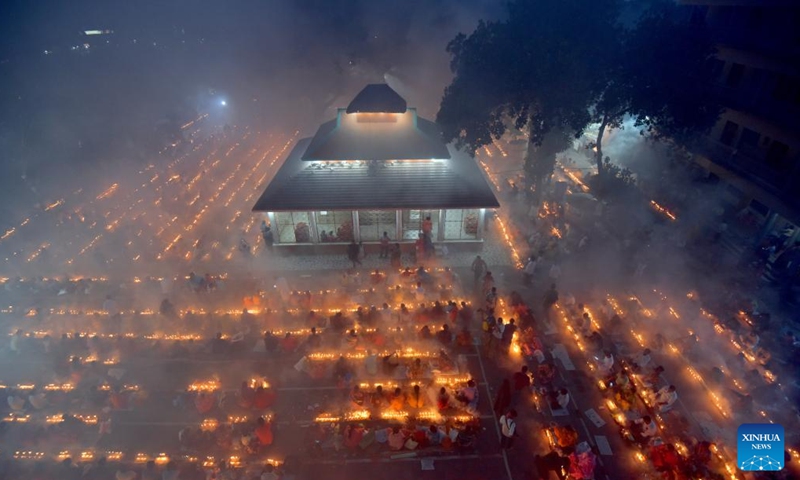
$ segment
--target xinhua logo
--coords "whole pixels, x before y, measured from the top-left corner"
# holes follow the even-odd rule
[[[737,455],[739,468],[744,471],[780,471],[784,465],[784,427],[776,424],[741,424],[737,432]]]

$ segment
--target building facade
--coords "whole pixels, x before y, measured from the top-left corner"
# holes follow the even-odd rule
[[[367,243],[379,242],[385,231],[393,243],[414,242],[426,228],[434,242],[482,244],[485,209],[498,207],[499,203],[474,159],[443,142],[438,128],[434,123],[418,116],[416,110],[407,106],[405,100],[385,84],[369,85],[356,96],[347,108],[338,109],[336,118],[321,125],[314,136],[299,140],[252,210],[265,213],[272,227],[276,246],[348,243],[353,240]]]
[[[718,52],[713,66],[716,73],[715,91],[725,108],[719,121],[700,145],[694,149],[694,159],[742,207],[746,207],[762,221],[761,235],[777,231],[791,231],[792,241],[800,238],[800,148],[800,3],[788,0],[679,0],[686,8],[689,21],[706,24],[716,41]]]

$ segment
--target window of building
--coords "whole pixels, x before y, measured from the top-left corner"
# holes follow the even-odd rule
[[[396,237],[396,211],[392,210],[368,210],[358,212],[358,216],[360,236],[362,241],[379,241],[383,234],[386,231],[390,239],[394,240]]]
[[[424,220],[429,216],[432,223],[432,240],[436,241],[438,234],[439,210],[403,210],[402,215],[402,228],[403,240],[417,240],[422,229]]]
[[[737,135],[739,127],[739,125],[734,122],[727,120],[720,137],[720,142],[728,146],[732,146]]]
[[[274,214],[277,227],[277,239],[278,243],[311,243],[311,238],[309,216],[309,212],[277,212]]]
[[[477,239],[479,223],[479,209],[454,209],[452,210],[447,210],[445,216],[445,225],[444,238],[447,240],[458,240]]]
[[[353,219],[351,211],[316,211],[316,222],[319,235],[318,241],[322,243],[333,242],[349,242],[354,239],[353,230]]]
[[[728,73],[726,84],[728,86],[734,88],[738,87],[741,82],[744,75],[745,70],[745,66],[737,63],[733,63]]]
[[[784,74],[779,74],[776,80],[775,86],[772,91],[772,96],[775,100],[782,101],[791,101],[795,96],[795,91],[797,90],[796,83],[799,79],[793,79]]]
[[[759,146],[760,134],[748,128],[743,128],[738,142],[737,147],[741,154],[748,156],[752,158],[757,158],[761,156],[763,151]]]
[[[787,160],[789,149],[787,145],[779,141],[773,141],[770,145],[765,159],[766,163],[771,167],[780,172],[788,170],[789,166]]]

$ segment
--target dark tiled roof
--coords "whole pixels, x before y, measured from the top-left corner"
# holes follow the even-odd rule
[[[357,94],[347,107],[346,114],[355,113],[359,112],[366,113],[405,113],[407,106],[406,101],[396,92],[386,84],[369,84]]]
[[[464,208],[494,208],[500,205],[475,161],[462,153],[451,149],[451,159],[439,161],[373,162],[371,168],[367,162],[354,162],[346,165],[303,162],[301,156],[312,140],[308,138],[299,141],[253,208],[254,211],[301,211],[324,210]]]
[[[416,111],[412,109],[405,115],[409,116],[399,123],[358,124],[351,119],[334,119],[321,125],[303,156],[303,160],[385,160],[408,159],[435,159],[449,158],[449,153],[441,137],[441,132],[435,123],[416,116]],[[346,115],[340,111],[339,115]]]

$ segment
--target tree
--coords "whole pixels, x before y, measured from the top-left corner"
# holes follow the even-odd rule
[[[594,149],[599,176],[604,174],[602,139],[607,129],[619,127],[626,116],[634,117],[636,127],[644,127],[644,132],[655,137],[667,137],[684,142],[694,135],[706,131],[715,124],[721,112],[721,108],[710,91],[712,80],[708,63],[714,52],[713,44],[703,25],[692,25],[680,20],[677,5],[664,0],[656,2],[638,20],[633,28],[626,31],[621,50],[612,56],[605,71],[606,86],[593,110],[594,121],[600,124]]]
[[[616,22],[619,14],[618,0],[512,0],[508,6],[508,18],[504,21],[481,22],[471,35],[459,34],[446,48],[452,57],[451,66],[454,76],[452,84],[446,88],[437,117],[447,141],[455,140],[458,147],[467,149],[470,153],[502,136],[505,131],[504,118],[510,117],[517,128],[527,130],[531,151],[541,144],[547,133],[554,129],[574,132],[578,137],[591,119],[590,109],[605,87],[602,71],[608,52],[615,49],[619,28]]]
[[[534,192],[538,195],[541,190],[541,186],[551,175],[555,166],[557,154],[569,148],[572,140],[571,135],[559,129],[553,129],[545,135],[540,145],[536,146],[529,143],[524,164],[524,168],[526,175],[531,181],[534,186]]]

